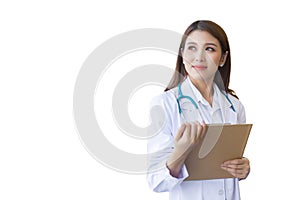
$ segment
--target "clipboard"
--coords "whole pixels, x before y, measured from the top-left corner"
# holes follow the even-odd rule
[[[233,159],[242,158],[246,144],[253,124],[222,124],[216,125],[210,124],[212,125],[207,125],[207,132],[204,138],[200,144],[193,149],[187,158],[185,162],[186,167],[189,175],[184,181],[199,180],[215,179],[226,178],[233,178],[233,176],[228,172],[222,169],[221,168],[221,164],[226,161]]]

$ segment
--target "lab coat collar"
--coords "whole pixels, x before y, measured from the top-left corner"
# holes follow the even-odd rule
[[[192,90],[192,91],[194,95],[193,95],[195,98],[196,102],[200,102],[200,103],[205,105],[209,105],[209,104],[204,98],[195,86],[191,81],[189,77],[187,77],[186,81]]]
[[[214,94],[213,95],[213,106],[212,106],[214,110],[217,110],[221,108],[220,103],[225,101],[224,105],[222,105],[226,107],[225,108],[231,107],[231,105],[226,98],[224,95],[224,93],[222,93],[216,83],[213,83]],[[188,82],[188,83],[191,88],[193,93],[193,97],[195,98],[196,102],[199,102],[204,105],[209,105],[208,101],[205,99],[204,98],[198,90],[191,81],[189,77],[186,77],[188,78],[184,81]],[[223,98],[225,97],[225,99]]]
[[[230,102],[227,99],[225,95],[225,91],[221,91],[218,86],[214,83],[213,88],[214,86],[214,95],[213,106],[214,110],[221,109],[223,121],[225,123],[232,123],[232,121],[236,121],[237,119],[237,113],[232,110]],[[203,97],[196,87],[195,87],[192,83],[188,76],[183,82],[182,85],[182,91],[183,95],[185,95],[189,96],[194,99],[194,101],[199,103],[199,102],[205,105],[209,105],[208,103]]]

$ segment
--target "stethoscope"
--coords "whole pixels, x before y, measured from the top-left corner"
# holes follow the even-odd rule
[[[187,99],[192,103],[194,107],[198,110],[199,108],[196,102],[189,96],[183,95],[182,92],[181,87],[181,83],[179,83],[177,87],[178,89],[178,94],[177,101],[179,112],[179,114],[182,114],[182,110],[180,104],[180,100],[183,99]],[[230,103],[231,107],[231,108],[235,113],[236,111],[234,107],[233,104],[226,93],[221,92],[226,98],[229,103]]]

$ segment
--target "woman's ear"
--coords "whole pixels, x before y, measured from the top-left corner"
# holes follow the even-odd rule
[[[220,68],[221,66],[222,68],[225,63],[228,55],[228,51],[226,51],[222,56],[220,60],[220,65],[219,63]]]

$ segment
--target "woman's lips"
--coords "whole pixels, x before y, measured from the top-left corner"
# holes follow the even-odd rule
[[[207,66],[195,65],[197,66],[193,66],[193,68],[200,70],[208,69],[207,68]]]

